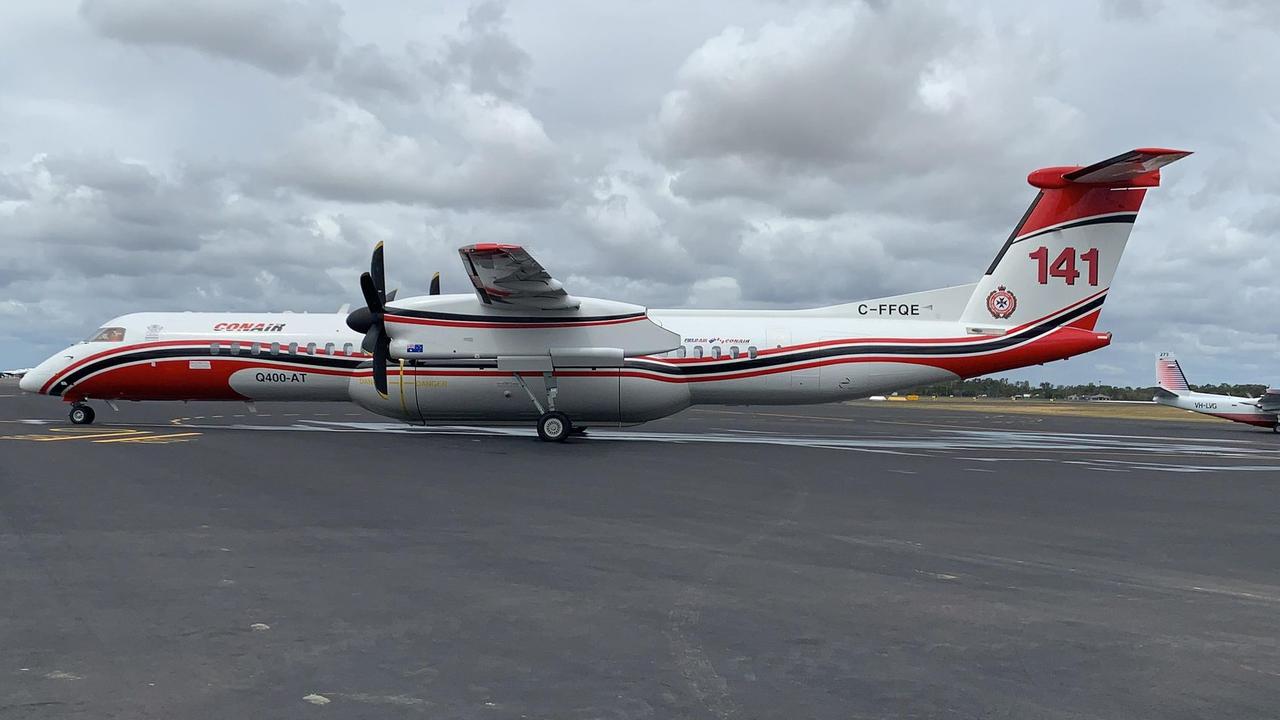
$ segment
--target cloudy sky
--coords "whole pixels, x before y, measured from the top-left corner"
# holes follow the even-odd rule
[[[797,307],[842,302],[976,280],[1034,194],[1024,176],[1038,166],[1091,162],[1140,145],[1196,150],[1165,173],[1165,186],[1149,195],[1099,325],[1117,334],[1112,348],[1015,376],[1032,380],[1150,383],[1155,352],[1176,350],[1195,381],[1280,382],[1280,12],[1263,0],[996,3],[976,12],[972,3],[814,3],[707,0],[428,3],[390,0],[51,0],[5,5],[0,20],[0,367],[29,366],[117,314],[137,310],[331,310],[358,299],[357,277],[374,242],[386,240],[391,284],[420,293],[434,269],[443,270],[445,292],[467,290],[454,249],[477,241],[522,242],[575,293],[661,306]]]

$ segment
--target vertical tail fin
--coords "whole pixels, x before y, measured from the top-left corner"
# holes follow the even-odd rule
[[[1178,361],[1169,353],[1162,353],[1157,357],[1156,366],[1156,376],[1158,388],[1174,395],[1185,395],[1191,392],[1190,388]]]
[[[1031,172],[1027,181],[1040,191],[976,287],[961,317],[962,322],[985,327],[1010,327],[1053,318],[1059,323],[1092,331],[1147,190],[1160,184],[1160,168],[1190,154],[1184,151],[1146,148],[1134,150],[1086,167],[1050,167]]]

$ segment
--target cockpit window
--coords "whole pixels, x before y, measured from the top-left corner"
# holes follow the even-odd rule
[[[125,328],[119,327],[105,327],[98,330],[87,342],[123,342],[125,337]]]

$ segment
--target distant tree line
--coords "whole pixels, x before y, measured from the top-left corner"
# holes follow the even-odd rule
[[[1155,393],[1155,386],[1133,387],[1094,383],[1071,385],[1056,385],[1046,382],[1033,386],[1026,380],[1012,381],[1005,378],[977,378],[915,387],[899,394],[917,394],[923,396],[989,397],[1008,398],[1028,395],[1033,398],[1050,399],[1066,399],[1071,397],[1106,396],[1114,400],[1151,400]],[[1191,385],[1194,391],[1244,397],[1256,397],[1265,392],[1267,386],[1255,384],[1223,384],[1213,385]]]

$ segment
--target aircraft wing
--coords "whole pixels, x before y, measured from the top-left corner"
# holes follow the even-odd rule
[[[1269,388],[1264,395],[1260,397],[1257,404],[1260,410],[1267,412],[1280,412],[1280,388]]]
[[[460,248],[459,252],[467,272],[481,301],[487,304],[545,310],[577,309],[581,303],[567,293],[559,281],[554,278],[519,245],[493,243],[481,243]]]

